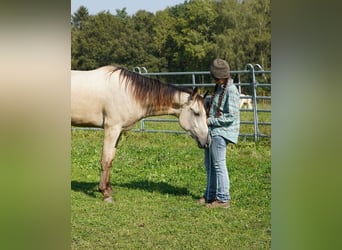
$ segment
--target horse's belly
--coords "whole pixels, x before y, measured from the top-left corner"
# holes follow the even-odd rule
[[[103,127],[103,123],[99,121],[101,120],[99,119],[88,119],[85,117],[72,117],[71,121],[71,125],[75,126],[86,127]]]
[[[75,126],[80,126],[99,127],[103,127],[103,113],[101,107],[96,107],[95,103],[94,105],[90,105],[90,104],[85,102],[81,106],[79,102],[74,102],[77,101],[72,99],[71,104],[71,124]]]
[[[93,115],[89,116],[78,114],[72,114],[71,119],[71,123],[73,126],[77,126],[96,127],[103,127],[103,115],[101,114],[97,115],[91,114]]]

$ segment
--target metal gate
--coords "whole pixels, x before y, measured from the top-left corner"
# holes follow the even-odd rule
[[[250,99],[252,102],[252,108],[241,108],[239,113],[253,113],[253,120],[244,120],[241,114],[241,126],[253,126],[253,132],[241,132],[239,137],[253,137],[255,141],[263,137],[270,138],[271,136],[271,71],[264,70],[259,64],[247,64],[243,70],[231,71],[231,75],[234,79],[234,84],[239,88],[240,92],[242,88],[246,88],[249,90],[249,94],[239,97],[242,99]],[[203,76],[208,76],[205,78],[210,79],[210,71],[188,72],[175,72],[153,73],[148,73],[145,67],[136,67],[133,71],[149,77],[159,77],[157,78],[180,76],[186,76],[191,77],[191,82],[187,82],[175,84],[174,85],[189,87],[197,87],[201,88],[210,87],[215,87],[214,83],[204,81],[200,81],[197,79],[203,79]],[[145,118],[140,121],[140,127],[133,129],[133,131],[140,132],[151,132],[174,133],[186,133],[182,130],[154,129],[148,128],[147,123],[154,122],[160,123],[163,122],[178,122],[178,119],[162,118]],[[264,113],[269,114],[264,117],[260,122],[260,116]],[[244,76],[250,81],[240,81]],[[259,129],[262,127],[268,127],[268,129]],[[262,91],[263,88],[268,90],[266,91]],[[268,105],[261,105],[266,103]]]

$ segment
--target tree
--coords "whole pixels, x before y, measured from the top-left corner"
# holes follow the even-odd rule
[[[177,68],[182,68],[182,70],[194,70],[192,69],[202,70],[207,69],[208,65],[207,61],[208,57],[208,52],[212,50],[213,45],[212,41],[213,33],[213,26],[217,17],[217,15],[212,1],[196,0],[186,2],[182,5],[171,9],[170,13],[176,21],[175,22],[174,31],[171,38],[172,40],[174,50],[171,65],[175,64]]]
[[[89,17],[89,13],[87,8],[84,6],[80,6],[78,10],[72,15],[71,22],[73,26],[81,30],[82,28],[82,23],[87,21]]]
[[[155,62],[154,62],[157,66],[156,71],[168,71],[171,65],[169,64],[170,56],[169,49],[172,48],[172,41],[171,43],[172,38],[175,34],[174,28],[176,21],[170,14],[168,10],[162,11],[157,12],[155,16],[151,25],[152,33],[152,43],[154,48],[153,50],[154,52]]]
[[[115,36],[118,32],[119,22],[108,12],[101,12],[94,16],[89,17],[87,21],[83,24],[82,31],[78,33],[76,38],[73,41],[75,47],[77,48],[73,55],[79,59],[75,62],[72,66],[76,68],[85,70],[94,68],[112,63],[112,54],[114,53],[115,43]]]
[[[109,12],[101,12],[96,15],[89,15],[88,10],[83,6],[71,17],[71,43],[72,69],[90,69],[109,64],[118,64],[130,68],[138,66],[144,66],[150,71],[195,71],[208,70],[211,60],[216,57],[220,57],[228,61],[232,69],[243,69],[247,63],[260,64],[265,69],[271,69],[271,23],[270,0],[189,0],[181,4],[159,11],[155,14],[141,10],[131,16],[127,15],[126,8],[116,10],[115,16]]]
[[[244,48],[248,56],[249,63],[257,63],[264,67],[265,69],[269,69],[271,66],[271,21],[270,4],[270,0],[247,0],[242,3],[242,5],[245,13],[244,18],[245,18],[244,27],[244,38],[247,42]]]

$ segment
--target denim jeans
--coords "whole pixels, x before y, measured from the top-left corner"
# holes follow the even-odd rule
[[[230,200],[230,196],[229,191],[230,185],[228,171],[226,164],[226,150],[228,143],[226,139],[220,136],[213,136],[210,143],[209,147],[205,149],[205,163],[207,178],[207,185],[206,190],[204,196],[207,201],[211,201],[216,199],[225,202]]]

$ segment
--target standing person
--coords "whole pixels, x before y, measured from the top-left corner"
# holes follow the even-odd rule
[[[230,192],[229,194],[230,184],[226,160],[226,148],[229,143],[237,144],[240,124],[239,102],[240,98],[239,93],[230,76],[230,70],[229,65],[225,60],[219,59],[215,59],[212,63],[210,70],[212,76],[216,84],[209,108],[207,122],[209,133],[209,145],[205,150],[205,163],[207,179],[207,186],[203,197],[199,199],[199,203],[211,208],[220,207],[226,208],[230,207]]]

